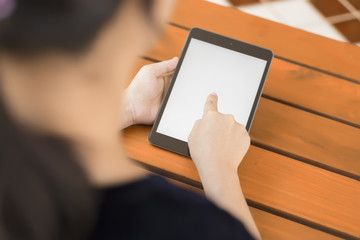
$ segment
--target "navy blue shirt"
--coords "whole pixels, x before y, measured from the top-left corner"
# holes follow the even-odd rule
[[[228,213],[224,211],[202,196],[197,194],[175,186],[169,183],[161,177],[151,175],[141,180],[126,185],[104,189],[100,203],[98,220],[93,233],[91,239],[107,240],[118,239],[164,239],[168,240],[187,239],[204,239],[208,240],[217,239],[225,240],[236,239],[253,239],[240,222]]]

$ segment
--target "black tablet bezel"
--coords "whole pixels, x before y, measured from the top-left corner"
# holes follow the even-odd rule
[[[167,103],[175,82],[188,48],[191,39],[193,38],[232,50],[267,61],[267,63],[252,107],[246,127],[247,131],[250,131],[251,126],[262,92],[265,82],[273,57],[273,52],[270,50],[247,43],[198,28],[192,28],[187,38],[176,69],[175,70],[159,111],[152,128],[149,138],[150,143],[156,146],[190,157],[190,151],[189,153],[188,143],[157,132],[157,129]]]

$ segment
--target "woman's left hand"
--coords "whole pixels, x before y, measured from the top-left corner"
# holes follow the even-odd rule
[[[134,124],[152,124],[159,110],[161,103],[170,81],[172,75],[166,76],[163,75],[174,70],[178,62],[178,57],[173,58],[173,59],[161,62],[143,66],[137,74],[129,86],[125,91],[124,102],[124,113],[122,126],[124,128]]]

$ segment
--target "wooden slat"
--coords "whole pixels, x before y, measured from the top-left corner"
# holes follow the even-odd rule
[[[344,233],[360,234],[360,229],[355,226],[360,219],[360,183],[357,181],[314,167],[308,165],[274,153],[252,146],[240,169],[241,180],[248,199],[292,216],[297,216],[310,222],[315,223],[330,229],[334,229],[341,232],[345,229],[353,229]],[[130,157],[150,166],[161,169],[179,176],[184,176],[189,179],[198,183],[199,179],[195,168],[192,162],[188,159],[173,153],[156,148],[150,145],[147,139],[151,127],[138,126],[125,130],[125,139],[126,147]],[[142,65],[151,63],[150,61],[141,59],[137,65],[132,76],[132,78]],[[351,226],[344,227],[343,224]],[[349,205],[352,209],[348,209]]]
[[[247,199],[282,215],[305,222],[311,225],[315,225],[327,231],[347,237],[360,237],[360,229],[358,224],[360,220],[360,182],[292,159],[252,146],[239,169],[240,181]],[[125,148],[129,157],[157,169],[187,178],[191,182],[199,184],[200,180],[194,164],[190,159],[152,146],[148,141],[148,136],[151,130],[151,126],[133,126],[124,131]]]
[[[263,149],[252,146],[247,156],[239,170],[241,182],[247,199],[264,208],[284,216],[347,238],[360,238],[360,230],[357,224],[360,219],[360,187],[358,181],[321,169]],[[327,162],[326,158],[330,156],[329,164],[335,164],[334,169],[344,170],[357,177],[360,169],[356,161],[360,151],[355,145],[358,136],[358,129],[354,128],[268,100],[262,99],[260,107],[253,128],[257,125],[259,129],[254,133],[253,138],[257,144],[266,146],[283,153],[296,155],[305,149],[305,153],[299,158],[328,166],[322,162]],[[199,184],[199,178],[192,162],[186,158],[154,147],[149,144],[147,139],[150,127],[138,126],[130,128],[125,131],[125,140],[126,148],[130,157],[153,167],[188,179]],[[354,114],[349,112],[348,116],[341,111],[337,112],[343,105],[345,110],[352,97],[358,90],[352,92],[348,86],[344,95],[341,80],[330,76],[330,85],[342,92],[335,96],[349,95],[350,99],[340,100],[341,104],[331,109],[325,109],[324,115],[335,116],[335,119],[352,123]],[[179,44],[182,32],[186,32],[180,30],[174,34],[165,36],[165,44],[159,44],[155,50],[162,57],[157,57],[151,53],[147,56],[160,60],[174,56],[173,52],[178,51],[177,55],[181,52],[183,41]],[[286,63],[279,60],[277,64],[280,73],[274,76],[280,76],[285,83],[287,77],[292,75],[295,81],[295,74],[303,68],[291,63]],[[319,84],[313,88],[305,88],[305,90],[319,88],[327,83],[326,75],[306,69],[307,71],[297,76],[303,81],[307,81],[310,75],[315,77]],[[290,53],[290,57],[294,59],[307,60],[303,63],[320,68],[317,62],[317,57],[297,58],[296,53]],[[322,104],[312,105],[311,98],[307,103],[302,102],[299,106],[316,111],[324,111]],[[330,153],[340,153],[339,149],[345,151],[345,157],[340,156],[340,162],[335,155],[331,159]],[[335,74],[341,74],[330,63],[325,64],[324,70],[334,70]],[[340,48],[334,44],[334,49],[324,45],[325,49],[330,51],[329,56],[333,56],[331,50]],[[285,235],[284,239],[294,238],[294,231],[289,231],[289,235]],[[345,71],[350,76],[354,74],[354,66]],[[322,94],[324,99],[329,98],[328,90],[324,90]],[[315,119],[315,126],[320,129],[307,129]],[[329,239],[326,237],[304,237],[310,239]],[[341,144],[335,149],[330,148],[333,143]],[[331,138],[324,142],[330,143],[330,147],[322,144],[327,137]],[[282,111],[288,114],[294,114],[294,117],[281,115]],[[342,55],[349,56],[350,52],[348,48]],[[284,72],[285,67],[293,68],[291,73],[289,69]],[[331,130],[335,136],[330,135],[326,130]],[[266,110],[260,110],[262,105],[266,106]],[[256,40],[260,40],[259,36],[252,36]],[[259,45],[272,48],[263,44],[252,42]],[[347,63],[340,55],[340,61]],[[298,102],[303,94],[298,94]],[[354,50],[355,57],[360,55]],[[271,44],[276,44],[274,40],[270,40]],[[278,48],[287,48],[278,44]],[[267,129],[270,125],[276,129]],[[338,163],[345,160],[345,165]],[[225,28],[223,30],[235,33]],[[306,40],[311,41],[311,35]],[[283,98],[288,101],[288,95]],[[257,22],[256,27],[262,25]],[[269,131],[262,131],[261,127]],[[250,41],[243,38],[238,38],[246,41]],[[277,119],[272,122],[268,119]],[[306,236],[299,234],[300,238]],[[300,150],[295,147],[300,145]],[[352,172],[351,167],[356,168]],[[265,226],[270,225],[266,221]],[[334,87],[334,83],[339,84]]]
[[[319,239],[336,240],[341,239],[329,234],[309,227],[289,220],[269,213],[252,207],[249,207],[263,240],[287,240],[291,239],[295,240],[312,239]],[[178,186],[199,194],[204,195],[203,190],[173,179],[165,177],[168,181]]]
[[[257,144],[264,146],[270,147],[279,152],[288,154],[304,161],[310,162],[348,176],[358,179],[360,179],[360,161],[358,160],[360,155],[360,129],[343,124],[294,108],[290,108],[282,104],[262,98],[259,108],[255,116],[255,121],[251,133]],[[325,75],[321,77],[323,89],[318,91],[323,94],[318,95],[309,90],[319,88],[319,86],[307,80],[307,75],[312,74],[311,70],[305,69],[303,76],[300,71],[297,75],[302,75],[301,81],[298,77],[288,81],[288,93],[282,94],[283,88],[276,90],[268,91],[267,85],[271,85],[273,81],[277,81],[277,78],[270,78],[265,85],[265,93],[278,98],[296,96],[291,100],[296,101],[303,99],[304,104],[312,104],[313,101],[317,107],[322,107],[325,111],[330,108],[334,111],[342,111],[344,116],[352,116],[359,119],[359,112],[352,103],[356,106],[360,105],[358,100],[359,85],[334,78],[329,80]],[[187,31],[175,27],[169,26],[168,30],[160,42],[146,56],[155,59],[162,60],[167,59],[179,54],[186,37]],[[332,90],[328,93],[340,91],[336,96],[340,97],[337,100],[325,93],[328,88]],[[309,91],[303,94],[302,99],[297,87],[299,84]],[[342,102],[334,108],[329,106],[331,101],[337,101]],[[284,71],[289,71],[288,67],[284,69],[280,64],[274,68]],[[335,84],[336,89],[332,87],[331,81],[342,81],[344,85],[339,82]],[[289,122],[282,121],[281,125],[275,121],[285,119]],[[266,107],[262,108],[262,102],[266,102]],[[327,78],[330,84],[325,84]],[[284,109],[284,111],[278,111],[278,109]],[[293,86],[291,83],[298,82]],[[302,103],[298,102],[295,104],[299,105]],[[320,72],[315,74],[323,75]],[[289,66],[289,62],[284,66]],[[349,112],[349,108],[354,110]],[[290,101],[288,98],[283,100]]]
[[[257,111],[250,134],[253,141],[261,146],[270,147],[278,152],[282,152],[287,155],[292,155],[305,161],[324,167],[333,171],[348,175],[360,180],[360,129],[349,126],[314,115],[267,99],[262,98]]]
[[[356,127],[360,128],[360,96],[360,85],[351,82],[345,81],[335,77],[311,70],[311,69],[277,59],[274,59],[268,78],[268,81],[264,90],[264,94],[271,97],[307,110],[313,111],[319,114]]]
[[[360,127],[360,90],[360,85],[350,82],[291,63],[274,58],[265,86],[264,95],[274,98],[305,109],[319,113],[321,115],[327,116],[352,125]],[[158,60],[164,60],[175,56],[179,56],[181,52],[188,33],[188,31],[173,26],[169,26],[163,37],[153,49],[145,55]]]
[[[239,11],[239,10],[221,6],[201,0],[179,0],[171,22],[188,28],[199,27],[238,39],[268,48],[273,50],[276,55],[288,59],[349,78],[360,82],[360,48],[354,45],[337,41],[284,25],[253,16]]]
[[[341,239],[334,236],[320,231],[286,219],[277,216],[257,209],[249,207],[259,230],[261,234],[263,240],[287,240],[291,239],[293,240],[316,239],[324,239],[328,240],[337,239]]]
[[[295,240],[312,239],[319,239],[336,240],[341,239],[329,234],[309,227],[289,220],[272,214],[255,208],[253,207],[249,207],[252,214],[259,230],[262,236],[263,240],[286,240],[291,239]],[[160,175],[161,176],[171,183],[179,187],[183,188],[201,195],[204,195],[204,190],[192,186],[177,180],[162,175],[155,172],[151,172],[151,169],[146,171],[150,174]]]

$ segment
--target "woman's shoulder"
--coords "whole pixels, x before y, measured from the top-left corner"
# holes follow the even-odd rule
[[[150,175],[141,180],[120,186],[104,189],[102,193],[102,199],[99,208],[99,217],[95,232],[99,239],[112,239],[104,237],[103,233],[109,233],[113,236],[119,237],[119,234],[127,239],[207,239],[252,239],[247,232],[241,223],[229,214],[216,206],[204,197],[196,193],[175,186],[159,176]]]

